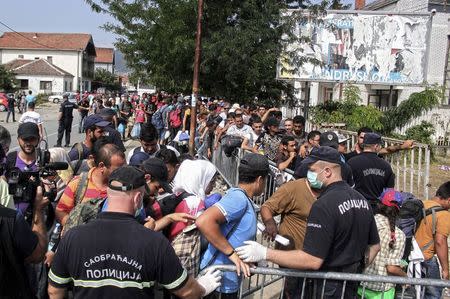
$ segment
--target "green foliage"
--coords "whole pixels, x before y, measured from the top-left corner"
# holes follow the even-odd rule
[[[115,91],[120,90],[120,85],[116,79],[116,76],[112,73],[105,69],[100,68],[95,70],[94,75],[94,79],[92,83],[93,87],[94,90],[100,87],[103,87],[110,91]]]
[[[286,8],[311,8],[315,14],[329,7],[338,8],[340,2],[336,0],[331,1],[325,0],[318,5],[309,4],[309,1],[280,0],[242,0],[238,1],[206,0],[204,6],[204,12],[202,28],[202,53],[200,71],[200,92],[204,94],[224,96],[241,102],[250,101],[256,96],[262,101],[279,103],[282,93],[289,99],[293,99],[293,88],[288,82],[276,80],[277,61],[286,46],[297,38],[293,32],[299,18],[305,19],[309,16],[294,14],[290,19],[282,14]],[[197,10],[197,0],[144,0],[134,1],[112,0],[84,0],[97,12],[108,13],[115,19],[114,23],[105,24],[104,28],[119,36],[115,46],[123,53],[129,67],[144,80],[161,89],[171,92],[190,92],[192,87],[193,65],[194,60]],[[305,61],[301,59],[293,59],[290,65],[299,65]]]
[[[406,138],[409,139],[415,140],[419,142],[427,144],[431,144],[432,142],[431,137],[435,132],[434,126],[430,123],[425,121],[422,121],[420,125],[416,125],[411,127],[406,130]]]
[[[424,91],[411,94],[409,98],[401,103],[397,106],[385,112],[382,120],[384,125],[383,132],[385,134],[389,134],[397,128],[401,128],[407,124],[412,119],[420,116],[424,112],[432,109],[432,108],[437,106],[442,98],[443,90],[441,87],[434,86],[432,87],[427,87]]]
[[[41,104],[48,103],[48,97],[49,95],[47,94],[41,93],[36,95],[36,103],[35,101],[36,106],[40,106]]]
[[[358,87],[350,85],[347,85],[344,89],[344,96],[342,102],[334,101],[329,101],[312,108],[312,116],[313,122],[318,124],[325,123],[345,123],[347,128],[351,130],[358,130],[360,127],[365,126],[370,127],[376,130],[380,130],[384,127],[381,121],[383,114],[379,110],[372,106],[367,106],[359,105],[361,101],[360,96],[360,91]]]
[[[14,88],[14,80],[15,78],[13,73],[8,70],[2,65],[0,63],[0,90],[9,91],[13,90]]]

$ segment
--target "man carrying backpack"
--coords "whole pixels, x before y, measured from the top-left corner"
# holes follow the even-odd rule
[[[72,179],[67,186],[57,206],[55,211],[57,219],[64,227],[67,221],[70,217],[70,212],[74,209],[76,205],[95,199],[102,198],[106,198],[106,192],[109,176],[112,171],[125,165],[125,155],[115,144],[110,144],[102,145],[100,149],[96,149],[97,143],[94,147],[94,167],[90,169],[90,171]]]
[[[444,279],[449,280],[449,271],[448,248],[447,239],[450,232],[450,212],[446,210],[450,209],[450,181],[447,181],[438,188],[435,196],[431,199],[423,202],[426,211],[431,209],[431,213],[422,220],[419,225],[415,235],[416,240],[422,251],[425,259],[421,266],[425,269],[425,278]],[[425,289],[425,298],[441,298],[443,288],[427,286]],[[441,271],[440,273],[439,263],[441,266]]]

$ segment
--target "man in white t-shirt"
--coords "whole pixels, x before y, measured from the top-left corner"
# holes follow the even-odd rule
[[[23,113],[19,121],[20,124],[30,122],[34,123],[38,125],[39,129],[40,138],[42,139],[43,137],[43,122],[41,117],[40,114],[34,111],[35,107],[35,102],[29,102],[27,112]]]
[[[252,128],[248,125],[244,123],[242,114],[235,114],[234,119],[234,124],[230,126],[226,132],[226,135],[236,136],[244,138],[249,138],[250,136],[253,132]]]

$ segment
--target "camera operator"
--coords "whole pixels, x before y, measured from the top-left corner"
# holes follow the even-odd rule
[[[5,169],[4,169],[6,161],[6,154],[9,150],[10,145],[11,141],[11,135],[7,129],[0,125],[0,206],[9,208],[14,209],[14,202],[12,196],[9,195],[8,185],[6,180],[3,175]]]
[[[1,259],[0,260],[0,298],[35,298],[35,294],[29,281],[25,264],[32,263],[38,263],[42,261],[46,250],[47,242],[47,237],[44,216],[44,211],[48,204],[48,199],[43,196],[42,188],[38,186],[34,203],[32,227],[26,222],[20,212],[10,209],[4,207],[0,207],[0,237],[1,241],[0,252]]]
[[[34,123],[28,122],[19,125],[17,132],[19,148],[21,149],[17,152],[11,152],[7,155],[6,162],[6,173],[9,178],[9,172],[14,168],[16,168],[22,172],[38,172],[38,167],[36,163],[37,158],[36,151],[36,147],[38,146],[40,138],[38,125]],[[26,215],[26,211],[30,206],[30,202],[34,199],[28,198],[26,199],[22,198],[20,199],[14,198],[16,209],[20,211],[22,215]],[[27,189],[35,188],[37,185],[33,184],[29,184]],[[29,194],[29,192],[24,192],[24,194]],[[35,190],[26,190],[30,192]]]

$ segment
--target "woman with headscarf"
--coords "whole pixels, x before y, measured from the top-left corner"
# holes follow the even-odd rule
[[[185,198],[176,206],[175,213],[186,213],[195,217],[205,208],[204,202],[206,195],[210,193],[213,185],[213,179],[216,173],[216,168],[211,162],[204,160],[185,160],[180,166],[173,182],[174,186],[173,190],[175,194],[180,194],[185,193]],[[171,225],[169,233],[169,237],[175,250],[183,265],[189,274],[197,275],[199,266],[200,256],[200,233],[196,228],[194,223],[184,222],[176,222]]]

